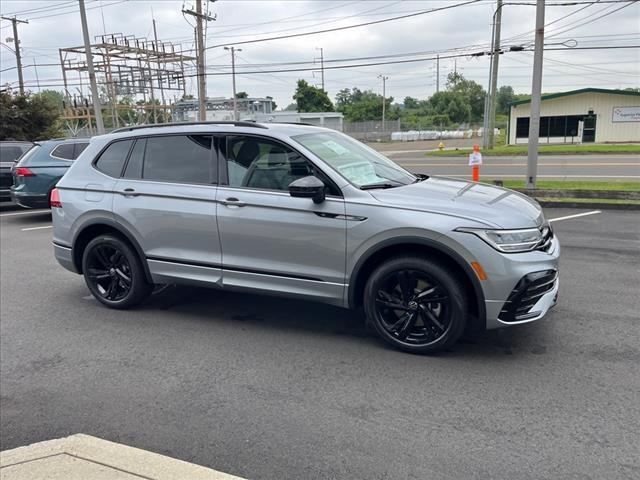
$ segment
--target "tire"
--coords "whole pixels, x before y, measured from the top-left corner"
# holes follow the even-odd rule
[[[147,282],[140,258],[127,242],[117,235],[105,234],[92,239],[87,245],[83,252],[82,263],[83,273],[87,286],[95,298],[107,307],[117,309],[127,309],[139,304],[149,296],[152,290],[152,285]]]
[[[459,338],[464,331],[468,312],[466,297],[456,276],[445,266],[427,258],[416,256],[404,256],[390,259],[378,266],[368,278],[364,293],[364,308],[367,319],[381,338],[394,347],[407,352],[424,354],[437,352],[451,347]]]

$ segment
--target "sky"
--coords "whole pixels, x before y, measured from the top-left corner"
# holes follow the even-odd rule
[[[207,75],[207,96],[212,97],[232,97],[232,84],[230,72],[231,54],[218,45],[237,45],[237,89],[253,97],[272,96],[281,109],[291,103],[297,80],[301,78],[316,86],[321,85],[319,56],[321,47],[326,65],[359,65],[341,69],[325,69],[325,88],[333,101],[339,89],[356,87],[382,93],[381,75],[386,76],[386,95],[400,102],[407,96],[425,100],[436,91],[436,64],[434,51],[445,57],[455,54],[460,57],[440,59],[440,89],[444,88],[447,74],[454,70],[486,87],[490,65],[487,56],[475,57],[470,53],[486,51],[490,42],[496,0],[481,0],[471,5],[455,6],[466,0],[367,0],[363,1],[259,0],[219,0],[208,4],[209,14],[217,19],[207,22],[206,51],[207,72],[223,75]],[[581,49],[585,47],[640,45],[640,2],[586,4],[584,0],[573,0],[580,5],[560,6],[561,0],[547,0],[545,43],[547,49],[544,54],[543,92],[556,92],[588,87],[623,88],[640,86],[640,49]],[[79,11],[76,0],[1,0],[0,14],[30,21],[18,25],[25,82],[29,90],[38,92],[37,77],[41,88],[62,90],[62,76],[59,64],[59,48],[83,45]],[[89,35],[117,33],[153,39],[152,18],[156,20],[158,38],[178,44],[191,55],[194,49],[193,17],[182,15],[182,9],[195,9],[195,0],[86,0]],[[503,46],[524,46],[532,49],[535,24],[535,6],[531,0],[517,0],[528,5],[508,5],[514,0],[508,0],[503,8],[501,37]],[[500,56],[498,85],[511,85],[517,93],[530,93],[533,52],[506,52]],[[0,24],[0,85],[18,86],[13,42],[6,39],[13,36],[11,22],[3,20]],[[244,41],[342,27],[435,9],[442,7],[448,9],[383,23],[313,35],[238,45]],[[429,58],[425,61],[366,66],[360,63]],[[318,68],[305,72],[243,73],[296,68]],[[197,94],[195,78],[188,77],[186,93]],[[333,60],[394,55],[376,60],[353,60],[340,63]],[[262,65],[288,62],[310,62],[302,65]],[[186,71],[193,74],[194,66],[190,63]],[[401,57],[397,54],[428,52]],[[86,78],[82,88],[88,94]],[[72,81],[79,88],[77,76]],[[576,44],[580,50],[567,47]]]

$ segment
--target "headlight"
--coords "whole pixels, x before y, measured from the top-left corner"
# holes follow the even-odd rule
[[[536,228],[508,230],[481,229],[473,228],[459,228],[455,231],[474,234],[479,237],[498,251],[506,253],[517,253],[530,251],[536,248],[544,240],[544,234],[543,230]]]

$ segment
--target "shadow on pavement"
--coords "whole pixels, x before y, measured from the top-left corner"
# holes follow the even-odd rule
[[[186,314],[190,321],[217,322],[237,322],[242,329],[283,329],[322,335],[339,335],[351,338],[358,343],[364,341],[371,344],[371,348],[389,348],[365,322],[362,310],[354,311],[314,302],[295,299],[183,286],[170,286],[155,294],[140,308],[166,310],[182,314],[175,317],[178,322]],[[524,353],[541,354],[546,352],[545,339],[548,323],[544,320],[529,324],[498,330],[465,333],[459,341],[451,350],[437,354],[462,358],[485,357],[510,357]]]

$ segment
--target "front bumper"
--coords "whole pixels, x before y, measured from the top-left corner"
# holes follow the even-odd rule
[[[543,318],[557,302],[559,290],[559,266],[560,244],[555,234],[547,251],[535,251],[518,254],[500,254],[494,251],[490,253],[492,258],[485,256],[480,262],[485,269],[489,279],[482,282],[485,296],[486,322],[486,329],[494,329],[532,322]]]

